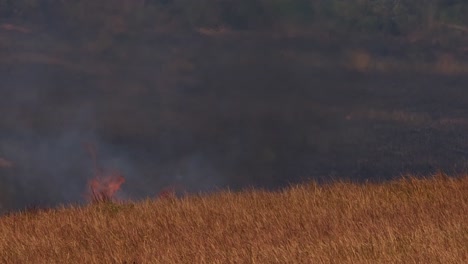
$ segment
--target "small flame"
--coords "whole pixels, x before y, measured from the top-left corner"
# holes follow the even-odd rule
[[[115,172],[110,174],[103,177],[96,177],[90,180],[88,184],[91,199],[96,202],[103,202],[112,201],[115,194],[120,188],[125,181],[124,177],[117,172]]]
[[[88,188],[89,192],[87,196],[94,202],[104,202],[113,201],[115,193],[119,190],[121,186],[125,181],[124,177],[117,171],[105,172],[98,164],[96,147],[92,144],[87,144],[83,145],[89,153],[93,162],[95,177],[88,182]]]
[[[159,193],[156,198],[159,199],[171,199],[176,197],[176,191],[175,186],[170,186],[164,189],[160,192]]]

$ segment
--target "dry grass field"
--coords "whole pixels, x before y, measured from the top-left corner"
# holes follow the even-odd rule
[[[188,196],[180,198],[170,197],[133,203],[96,203],[88,206],[23,212],[6,215],[0,218],[0,263],[7,263],[467,263],[468,256],[468,176],[462,176],[454,178],[440,174],[422,179],[407,177],[390,182],[358,184],[342,182],[320,185],[314,183],[292,186],[279,192],[270,192],[259,190],[248,190],[241,192],[222,191],[215,194]]]

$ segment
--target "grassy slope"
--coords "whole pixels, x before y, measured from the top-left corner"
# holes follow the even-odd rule
[[[292,187],[281,192],[248,191],[240,193],[221,192],[210,196],[192,196],[180,199],[163,199],[132,204],[101,204],[84,207],[14,214],[0,218],[0,262],[5,263],[340,263],[459,263],[468,260],[468,177],[450,178],[439,175],[428,179],[405,179],[382,184],[357,185],[348,183],[337,183],[325,186],[310,184]]]

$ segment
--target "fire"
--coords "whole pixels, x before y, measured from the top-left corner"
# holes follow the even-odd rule
[[[158,199],[168,199],[175,198],[176,196],[176,190],[175,186],[169,186],[161,191],[156,197]]]
[[[87,197],[94,202],[104,202],[113,201],[115,193],[120,189],[121,185],[125,182],[125,178],[117,171],[110,171],[106,172],[99,166],[97,158],[97,152],[95,146],[92,144],[85,144],[85,148],[89,153],[93,162],[94,167],[94,171],[95,177],[88,182],[88,192]]]
[[[125,181],[124,177],[119,174],[117,171],[108,175],[102,176],[98,176],[90,180],[88,184],[89,190],[89,195],[92,200],[96,202],[103,202],[112,201],[115,194],[120,188]]]

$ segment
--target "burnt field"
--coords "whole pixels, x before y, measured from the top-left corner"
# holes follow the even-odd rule
[[[0,33],[0,114],[0,210],[83,202],[87,183],[93,176],[93,163],[83,145],[94,144],[97,148],[99,161],[102,166],[119,170],[126,180],[120,193],[122,199],[137,199],[154,196],[169,186],[182,192],[202,192],[228,188],[236,190],[248,187],[274,189],[309,180],[324,182],[334,179],[348,179],[354,181],[384,181],[406,174],[427,175],[440,170],[454,175],[467,171],[468,143],[465,132],[468,128],[466,87],[468,79],[463,46],[449,45],[436,37],[414,41],[396,37],[354,38],[319,34],[285,35],[257,32],[203,31],[163,33],[159,32],[128,32],[124,34],[102,34],[91,37],[55,35],[39,31],[21,32],[3,29]]]

